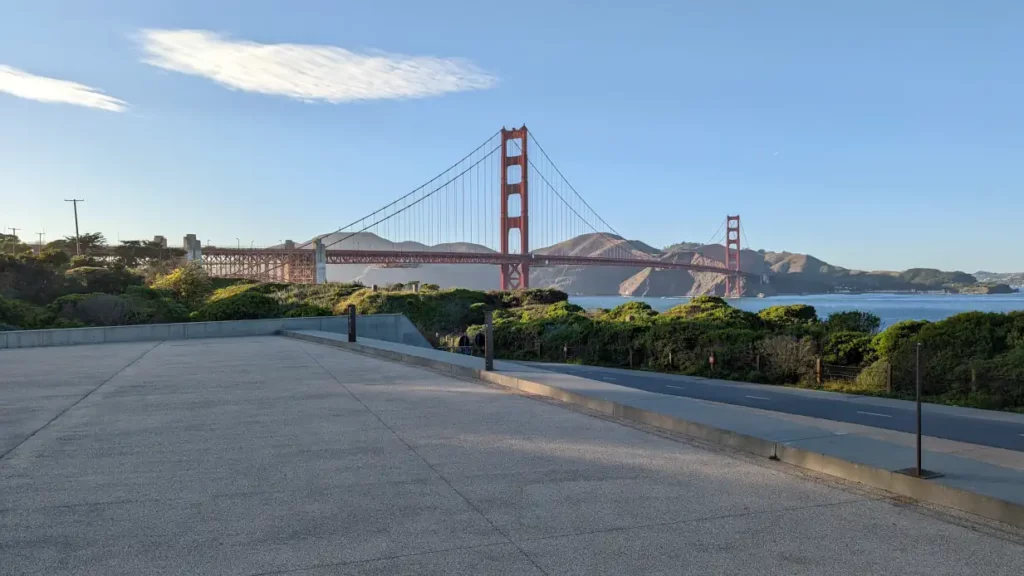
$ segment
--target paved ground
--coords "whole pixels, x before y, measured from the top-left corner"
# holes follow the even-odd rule
[[[800,475],[783,466],[704,449],[557,406],[408,367],[281,337],[0,351],[0,573],[5,574],[555,574],[966,574],[1020,574],[1024,561],[1021,535],[896,503],[873,493]]]
[[[579,365],[535,363],[546,369],[649,391],[843,422],[858,424],[904,432],[914,432],[916,428],[916,407],[913,402],[727,381],[657,373]],[[934,405],[924,406],[923,431],[925,435],[979,445],[1024,452],[1024,414]]]

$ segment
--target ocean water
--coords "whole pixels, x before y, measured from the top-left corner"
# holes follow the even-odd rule
[[[761,298],[745,298],[729,301],[730,305],[753,312],[775,305],[806,304],[816,307],[819,317],[823,318],[834,312],[852,310],[870,312],[880,317],[883,326],[909,319],[936,321],[965,311],[1006,312],[1024,309],[1024,293],[1003,295],[889,294],[839,294],[792,296],[780,296]],[[584,296],[571,296],[570,301],[586,309],[601,308],[611,308],[629,301],[644,301],[660,312],[685,302],[689,298],[664,298]]]

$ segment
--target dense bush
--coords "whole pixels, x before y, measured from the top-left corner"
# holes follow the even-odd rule
[[[859,366],[873,362],[875,358],[875,352],[871,345],[872,339],[868,333],[853,331],[829,332],[823,346],[823,361],[827,364],[846,366]]]
[[[812,306],[800,304],[767,307],[756,314],[767,324],[774,327],[778,327],[814,323],[818,321],[815,308]]]
[[[332,311],[328,308],[311,304],[303,304],[287,311],[284,315],[284,317],[307,317],[330,316],[332,315]]]
[[[154,281],[152,287],[156,289],[168,290],[180,301],[188,305],[195,305],[208,295],[213,289],[213,284],[208,274],[197,264],[191,263],[175,270],[171,273]]]
[[[44,309],[19,300],[9,299],[0,296],[0,325],[4,325],[9,329],[33,329],[46,327],[53,317]]]
[[[655,317],[659,314],[648,304],[640,301],[632,301],[620,305],[603,314],[601,318],[605,320],[616,321],[629,321],[633,320],[640,321],[647,320]]]
[[[757,315],[731,307],[724,299],[714,296],[698,296],[685,303],[674,307],[665,312],[662,316],[673,317],[717,323],[720,327],[755,328],[760,327],[762,323]]]
[[[129,287],[142,285],[144,279],[124,268],[112,268],[84,266],[68,270],[65,274],[69,287],[76,292],[87,293],[98,293],[117,294],[124,293]]]
[[[902,347],[913,339],[928,323],[924,321],[910,320],[894,323],[884,331],[874,337],[872,343],[872,347],[879,358],[888,361],[891,357],[894,351]]]
[[[869,334],[873,334],[877,332],[881,324],[880,318],[876,315],[868,312],[852,311],[844,311],[830,314],[825,323],[826,332],[856,332]]]
[[[212,299],[190,315],[191,319],[199,321],[217,321],[272,318],[282,316],[282,308],[277,299],[255,290],[247,290],[216,299]]]
[[[56,269],[45,261],[31,255],[12,256],[0,254],[0,297],[15,299],[37,304],[47,304],[57,297],[65,293],[65,281],[63,275]]]
[[[134,314],[131,322],[136,324],[147,323],[165,323],[188,322],[190,313],[187,307],[177,300],[171,292],[163,290],[159,290],[141,286],[127,288],[126,296],[131,303]]]
[[[95,294],[74,294],[60,297],[47,307],[55,318],[90,326],[112,326],[130,324],[134,318],[134,308],[131,302],[123,296],[109,294],[97,293]]]

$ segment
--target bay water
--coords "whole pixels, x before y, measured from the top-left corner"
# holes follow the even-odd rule
[[[1024,309],[1024,293],[1001,295],[919,294],[838,294],[778,296],[762,298],[744,298],[728,301],[731,306],[753,312],[775,305],[805,304],[814,306],[821,319],[834,312],[854,310],[874,313],[881,319],[883,327],[908,319],[937,321],[962,312],[972,311],[995,312],[1007,312]],[[630,301],[646,302],[659,312],[663,312],[674,306],[687,302],[690,298],[658,298],[607,296],[570,296],[570,301],[586,309],[611,308]]]

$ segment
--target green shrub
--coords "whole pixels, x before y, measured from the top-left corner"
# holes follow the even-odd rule
[[[69,269],[64,275],[76,292],[87,293],[96,293],[119,294],[125,292],[129,287],[142,285],[144,279],[124,268],[110,268],[86,266]]]
[[[846,366],[857,366],[874,361],[874,350],[871,345],[872,340],[871,336],[862,332],[850,331],[830,332],[826,338],[823,349],[823,361],[827,364]]]
[[[620,305],[598,316],[601,320],[618,321],[628,321],[629,319],[641,321],[653,318],[659,314],[648,304],[641,301],[631,301]]]
[[[180,302],[174,296],[170,291],[154,289],[142,286],[135,286],[128,289],[125,295],[131,303],[134,313],[132,324],[151,323],[168,323],[187,322],[189,318],[189,310]]]
[[[889,366],[887,362],[880,360],[874,362],[862,370],[856,378],[856,384],[864,391],[861,393],[869,393],[880,394],[887,391],[888,382]]]
[[[35,304],[46,304],[64,293],[66,281],[60,271],[45,261],[31,255],[15,256],[0,254],[0,297],[21,300]]]
[[[907,320],[893,324],[873,338],[872,345],[877,356],[882,360],[889,361],[894,351],[914,338],[928,322],[915,320]]]
[[[700,296],[692,299],[686,303],[675,306],[660,316],[667,317],[675,317],[716,323],[721,328],[729,327],[744,328],[755,328],[760,327],[762,323],[755,314],[734,308],[727,303],[723,298],[714,296]]]
[[[757,315],[768,325],[774,327],[779,327],[806,324],[810,324],[818,322],[816,311],[813,306],[801,304],[773,306],[760,310]]]
[[[187,305],[196,305],[213,290],[213,284],[208,274],[201,266],[195,263],[190,263],[164,276],[160,277],[152,284],[152,288],[167,290],[174,294],[177,299]]]
[[[273,318],[281,316],[281,307],[278,301],[272,297],[254,290],[248,290],[209,301],[194,313],[190,315],[191,319],[201,321],[216,321]]]
[[[827,332],[857,332],[869,334],[873,334],[877,332],[881,324],[880,318],[876,315],[868,312],[852,311],[843,311],[830,314],[824,324],[826,328]]]
[[[89,255],[77,255],[69,258],[69,269],[75,269],[84,267],[93,268],[100,268],[104,267],[104,261]]]
[[[289,310],[284,314],[284,317],[292,318],[293,317],[308,317],[331,316],[333,312],[329,309],[324,307],[311,304],[304,304]]]
[[[134,313],[134,308],[131,302],[122,296],[99,293],[93,294],[74,294],[60,297],[52,303],[48,307],[56,318],[89,326],[113,326],[130,324]]]
[[[46,327],[53,317],[44,309],[22,301],[0,297],[0,323],[11,329],[34,329]]]
[[[497,307],[511,308],[515,308],[532,305],[548,305],[568,301],[568,296],[565,292],[555,289],[523,289],[525,290],[507,291],[492,291],[487,294],[489,301]]]

